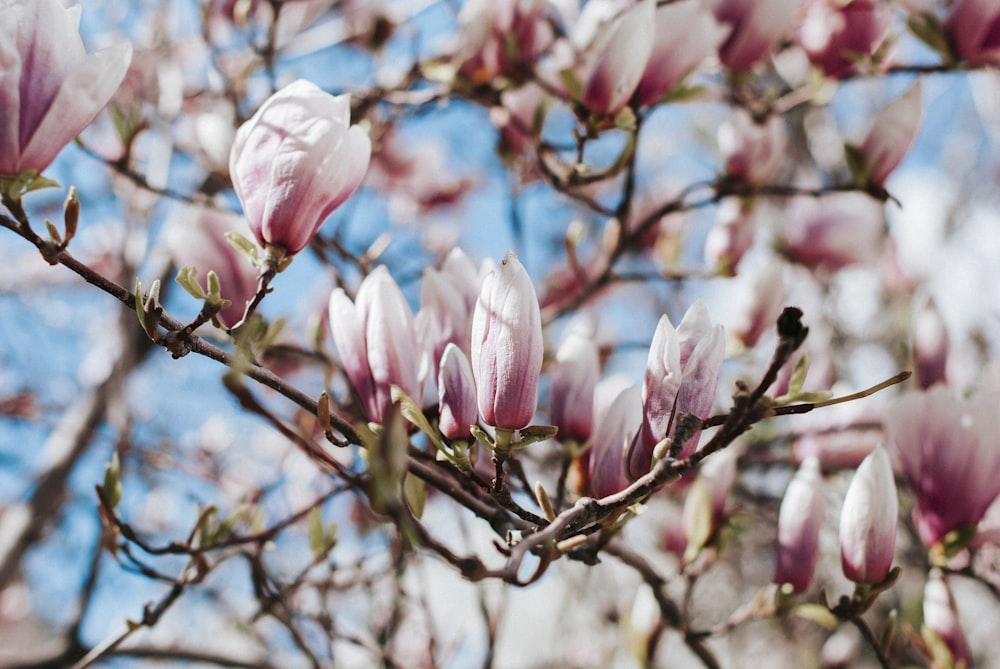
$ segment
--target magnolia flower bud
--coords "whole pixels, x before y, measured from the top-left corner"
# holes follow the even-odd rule
[[[551,421],[559,430],[559,439],[574,439],[581,443],[590,438],[593,426],[593,408],[595,387],[600,372],[598,350],[591,338],[577,333],[572,333],[557,351],[556,366],[552,376],[551,403]]]
[[[935,568],[930,571],[925,585],[923,607],[924,627],[934,632],[945,644],[950,652],[953,663],[947,666],[961,666],[970,667],[974,664],[972,654],[960,624],[957,609],[950,587],[939,569]]]
[[[300,79],[286,86],[269,98],[252,117],[238,129],[230,156],[230,172],[233,184],[253,233],[262,246],[280,246],[287,254],[295,254],[307,246],[327,217],[353,193],[365,176],[371,155],[371,143],[365,131],[358,126],[350,126],[350,97],[345,95],[334,97],[311,83]]]
[[[890,6],[875,0],[816,0],[810,4],[800,30],[799,39],[811,62],[828,77],[842,78],[857,72],[859,59],[872,56],[885,39],[892,17]]]
[[[397,385],[411,398],[421,398],[417,374],[418,358],[413,314],[401,291],[384,266],[379,266],[363,280],[353,304],[341,288],[335,289],[331,295],[329,310],[331,332],[345,371],[368,419],[381,424],[392,406],[391,385]]]
[[[473,318],[471,357],[476,384],[479,410],[485,423],[494,427],[512,430],[519,429],[529,424],[537,406],[538,386],[543,355],[543,345],[540,308],[532,281],[513,252],[508,251],[500,266],[488,275],[483,283]]]
[[[978,0],[958,0],[952,4],[944,26],[945,31],[959,56],[968,63],[974,65],[995,65],[1000,64],[1000,6],[993,2]]]
[[[642,0],[639,4],[631,8],[609,27],[609,32],[597,63],[586,84],[582,100],[583,105],[592,112],[613,115],[625,107],[635,91],[641,79],[653,48],[656,0]]]
[[[974,528],[1000,493],[1000,449],[996,448],[996,436],[1000,431],[996,395],[979,394],[967,400],[959,400],[945,386],[937,385],[928,391],[906,395],[895,402],[886,412],[885,423],[889,441],[902,465],[903,473],[916,497],[915,523],[921,539],[928,547],[937,544],[954,530]]]
[[[724,334],[720,325],[713,326],[704,303],[699,299],[689,309],[676,331],[666,316],[661,318],[651,344],[643,387],[643,412],[642,427],[629,449],[628,470],[631,477],[638,477],[650,470],[654,450],[663,439],[674,436],[677,414],[682,413],[704,418],[712,407],[725,350]],[[684,458],[694,453],[697,448],[699,434],[693,434],[683,445],[677,444],[679,458]]]
[[[936,383],[947,383],[947,363],[949,348],[949,338],[945,322],[933,301],[928,300],[914,316],[913,337],[914,374],[916,383],[922,388],[927,389]]]
[[[857,583],[878,584],[886,579],[892,565],[896,533],[898,509],[898,499],[889,456],[884,448],[878,447],[859,466],[848,488],[841,513],[840,528],[841,557],[843,572],[847,578]]]
[[[88,55],[79,32],[81,6],[67,8],[58,0],[32,0],[28,2],[0,2],[0,105],[0,175],[15,176],[29,170],[40,173],[49,166],[61,149],[92,122],[121,84],[131,61],[132,47],[127,43],[112,46]]]
[[[440,412],[439,426],[442,434],[449,439],[472,439],[470,427],[478,422],[475,385],[471,366],[465,353],[453,343],[449,343],[445,348],[440,364],[438,379],[438,388]]]
[[[708,9],[696,0],[682,0],[657,8],[655,16],[655,43],[636,91],[639,106],[652,105],[679,84],[693,70],[714,52],[730,30],[718,24]]]
[[[715,17],[724,25],[731,26],[731,31],[719,49],[719,58],[728,69],[740,71],[749,70],[753,65],[769,56],[779,41],[791,31],[801,0],[714,0]]]
[[[818,538],[824,515],[824,486],[818,458],[811,456],[804,461],[787,487],[780,507],[777,534],[777,562],[773,581],[778,584],[789,583],[797,593],[806,590],[813,577],[818,555]]]
[[[879,112],[860,149],[860,153],[866,162],[868,170],[868,183],[877,186],[884,186],[886,181],[905,156],[916,135],[920,125],[922,105],[921,100],[921,86],[919,82],[905,93],[892,101]]]
[[[625,474],[624,452],[642,420],[642,400],[639,386],[633,385],[620,392],[608,409],[598,422],[593,437],[589,466],[590,494],[595,497],[603,497],[621,491],[630,484]]]

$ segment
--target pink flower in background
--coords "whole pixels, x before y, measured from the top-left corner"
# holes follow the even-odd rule
[[[858,71],[858,62],[871,57],[883,42],[888,32],[892,16],[890,6],[878,0],[851,0],[847,2],[836,0],[811,0],[799,32],[799,40],[811,62],[828,76],[834,78],[842,78]]]
[[[554,37],[545,19],[546,0],[471,0],[463,6],[459,16],[461,43],[458,48],[458,56],[462,63],[459,70],[461,75],[476,84],[486,83],[500,75],[522,79],[528,74],[539,54],[546,48]]]
[[[780,506],[777,533],[777,560],[774,578],[775,584],[789,583],[797,593],[807,589],[813,577],[817,561],[819,545],[819,533],[824,517],[824,499],[825,489],[818,458],[811,456],[804,461],[788,485]]]
[[[594,419],[593,410],[595,388],[600,372],[599,356],[597,347],[591,338],[578,333],[571,333],[559,348],[556,357],[556,366],[552,374],[551,402],[551,423],[559,428],[558,436],[560,440],[574,439],[581,444],[591,437]]]
[[[841,513],[840,526],[841,559],[844,576],[856,583],[876,584],[883,582],[891,569],[895,545],[898,509],[898,498],[889,455],[884,448],[879,447],[863,460],[856,471],[847,491]]]
[[[665,438],[673,436],[678,413],[690,414],[701,418],[706,417],[713,404],[725,350],[724,334],[720,325],[712,325],[705,302],[698,300],[690,307],[676,331],[666,316],[661,317],[650,347],[643,387],[643,409],[642,426],[631,445],[628,457],[628,472],[635,479],[649,471],[656,445]],[[684,445],[679,455],[682,459],[696,451],[699,434],[695,434]]]
[[[729,330],[748,348],[752,348],[766,332],[773,330],[784,306],[787,292],[784,281],[784,263],[776,261],[770,263],[760,271],[754,281],[750,299],[742,301],[733,325]]]
[[[707,458],[700,467],[693,484],[686,494],[683,511],[685,531],[685,544],[690,545],[694,542],[704,542],[717,532],[726,519],[726,506],[730,491],[736,480],[739,451],[735,448],[730,447]],[[710,525],[702,528],[698,518],[705,509],[698,508],[703,504],[710,506]],[[707,531],[707,533],[699,537],[692,536],[692,532]]]
[[[39,173],[49,166],[61,149],[94,120],[110,99],[123,80],[131,60],[132,46],[126,42],[88,55],[79,33],[81,6],[66,9],[59,0],[0,0],[0,148],[0,175],[15,176],[29,169]]]
[[[607,28],[606,38],[598,44],[598,60],[585,85],[582,100],[583,105],[594,113],[614,115],[627,105],[641,80],[653,49],[654,40],[656,0],[643,0],[626,12]]]
[[[363,280],[353,302],[340,287],[335,289],[330,296],[329,313],[331,333],[345,372],[370,422],[381,423],[392,406],[391,386],[396,385],[417,402],[421,398],[417,367],[418,361],[413,314],[402,292],[385,267],[380,265]]]
[[[795,198],[787,209],[780,244],[786,256],[792,261],[813,269],[822,268],[834,271],[853,264],[873,262],[879,257],[884,237],[884,211],[880,203],[862,193],[848,192],[831,194],[822,198]]]
[[[471,365],[465,353],[453,343],[449,343],[446,347],[440,363],[440,370],[437,380],[440,412],[439,425],[442,434],[449,440],[455,439],[472,440],[470,426],[478,423],[478,415],[476,403],[476,390]]]
[[[239,255],[227,241],[226,234],[242,227],[243,223],[236,215],[218,210],[193,206],[184,208],[168,222],[165,234],[165,242],[177,267],[195,266],[198,270],[198,281],[207,292],[206,276],[209,271],[214,271],[219,279],[223,298],[230,300],[232,304],[217,315],[218,320],[227,327],[235,325],[242,318],[247,302],[256,294],[258,272],[247,259]]]
[[[772,179],[786,157],[787,138],[783,116],[771,115],[762,122],[755,121],[745,109],[737,109],[729,121],[720,126],[718,137],[719,146],[725,161],[725,172],[727,176],[748,184],[765,185]]]
[[[475,310],[472,329],[471,358],[476,385],[479,410],[485,423],[497,428],[516,430],[528,425],[537,407],[538,387],[544,349],[539,303],[531,279],[513,252],[508,251],[500,266],[485,278]]]
[[[713,7],[716,18],[721,24],[731,27],[731,31],[719,49],[719,57],[725,67],[731,70],[744,71],[771,55],[779,42],[791,32],[800,4],[800,0],[713,0]]]
[[[918,308],[913,318],[913,338],[914,376],[918,387],[925,389],[938,383],[947,384],[947,364],[949,349],[949,337],[945,322],[933,301],[929,300]]]
[[[953,47],[961,59],[972,65],[1000,65],[1000,4],[992,0],[957,0],[952,5],[944,25],[945,31]]]
[[[603,415],[597,417],[590,454],[589,469],[590,495],[599,498],[618,492],[628,487],[629,481],[625,472],[625,451],[642,422],[642,400],[639,385],[633,385],[620,392]]]
[[[757,228],[757,209],[750,199],[731,197],[723,200],[717,211],[715,224],[709,231],[706,237],[704,251],[705,259],[709,269],[725,276],[735,276],[743,257],[753,244]]]
[[[957,608],[951,590],[940,569],[935,568],[930,570],[924,590],[923,613],[925,628],[934,632],[946,645],[950,654],[955,667],[973,667],[972,653],[960,624]]]
[[[1000,402],[995,394],[979,393],[960,401],[948,388],[938,385],[927,391],[908,394],[889,407],[884,420],[890,444],[901,462],[904,474],[917,500],[914,518],[921,540],[928,546],[934,546],[953,530],[974,528],[1000,493],[1000,450],[997,446],[997,436],[1000,432]]]
[[[860,149],[860,155],[866,161],[867,182],[872,185],[882,187],[888,178],[905,156],[917,134],[922,114],[921,87],[919,81],[905,93],[892,101],[879,111]]]
[[[448,344],[455,344],[468,356],[473,311],[471,311],[463,298],[460,285],[451,277],[446,276],[444,271],[429,267],[424,273],[421,286],[421,310],[416,316],[416,323],[420,348],[426,360],[421,371],[421,379],[437,379],[441,359]],[[475,283],[475,273],[466,280]]]
[[[350,99],[348,95],[332,96],[311,83],[300,79],[286,86],[269,98],[252,117],[237,130],[230,158],[230,174],[251,229],[261,246],[280,246],[287,254],[295,254],[307,246],[328,216],[352,194],[365,176],[371,155],[371,142],[362,127],[350,125]]]
[[[718,23],[709,10],[696,0],[684,0],[656,8],[654,29],[655,39],[651,53],[636,91],[639,106],[652,105],[667,94],[708,57],[715,54],[717,47],[730,31]]]

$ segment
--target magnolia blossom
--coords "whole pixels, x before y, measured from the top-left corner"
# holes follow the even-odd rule
[[[635,91],[642,77],[653,48],[656,4],[655,0],[643,0],[626,12],[608,28],[604,41],[599,44],[599,56],[595,67],[591,73],[584,90],[582,100],[583,105],[592,112],[612,115],[624,108]]]
[[[768,183],[780,167],[786,156],[787,140],[784,118],[778,115],[772,115],[761,122],[755,121],[747,111],[738,108],[729,121],[721,126],[718,133],[719,147],[725,159],[725,167],[726,175],[749,184],[760,185]]]
[[[52,162],[61,149],[94,120],[122,82],[131,60],[132,49],[129,43],[118,44],[88,55],[79,33],[81,6],[67,8],[58,0],[0,0],[0,147],[0,175],[15,176],[30,170],[40,173]]]
[[[964,662],[964,667],[972,667],[973,657],[964,633],[960,625],[958,613],[952,592],[940,569],[935,568],[930,570],[924,590],[923,613],[925,628],[934,632],[946,645],[956,668]]]
[[[712,54],[729,31],[718,23],[710,12],[696,0],[685,0],[657,8],[654,0],[641,0],[608,24],[592,45],[591,52],[597,56],[585,82],[582,104],[593,112],[613,115],[626,106],[633,97],[640,107],[656,103]],[[578,37],[581,31],[577,25],[574,32]],[[604,3],[603,7],[612,8],[613,3]]]
[[[758,209],[752,200],[741,198],[726,198],[718,207],[715,224],[709,231],[706,237],[704,251],[705,260],[710,268],[724,276],[735,276],[741,261],[753,243],[758,225]]]
[[[238,129],[230,156],[230,175],[253,233],[262,246],[277,246],[290,255],[297,253],[307,246],[328,216],[353,193],[365,176],[371,155],[371,143],[365,131],[358,126],[350,126],[350,98],[346,95],[333,97],[308,81],[297,80],[271,96],[250,119]]]
[[[462,62],[458,73],[477,84],[487,83],[498,75],[522,77],[529,71],[535,60],[552,39],[552,33],[544,17],[547,0],[471,0],[463,6],[459,16],[461,43],[458,49],[458,55]]]
[[[718,23],[708,9],[699,0],[684,0],[657,7],[654,27],[655,41],[636,91],[639,106],[652,105],[676,86],[708,57],[715,54],[717,48],[729,31]]]
[[[424,273],[421,288],[421,310],[416,316],[416,324],[421,351],[424,361],[421,366],[421,380],[436,379],[445,348],[450,344],[456,344],[468,355],[471,330],[472,312],[463,298],[461,287],[454,279],[446,276],[443,270],[428,268]],[[475,282],[475,275],[464,280]]]
[[[335,289],[330,296],[329,313],[331,332],[345,372],[369,421],[381,423],[392,407],[391,386],[397,384],[408,396],[419,400],[418,361],[413,314],[403,294],[384,266],[379,266],[363,280],[353,302],[340,287]]]
[[[1000,5],[992,0],[958,0],[952,4],[944,26],[945,32],[958,55],[962,60],[974,65],[1000,65]]]
[[[439,425],[442,434],[449,439],[472,440],[470,427],[478,422],[475,386],[471,365],[465,353],[453,343],[449,343],[446,347],[440,363],[440,370],[437,381],[440,412]]]
[[[848,488],[841,513],[840,528],[841,557],[843,572],[847,578],[857,583],[877,584],[883,582],[891,569],[895,544],[898,509],[898,499],[889,456],[886,450],[880,447],[874,450],[859,466]]]
[[[926,389],[936,384],[947,382],[947,362],[949,350],[949,337],[945,322],[933,301],[929,300],[914,313],[913,336],[914,378],[919,387]]]
[[[811,0],[799,34],[799,40],[812,63],[830,77],[841,78],[857,72],[859,60],[873,55],[886,37],[892,16],[889,6],[878,0]]]
[[[834,271],[853,264],[872,262],[878,257],[884,236],[884,208],[876,201],[863,193],[849,192],[832,194],[821,199],[800,197],[794,198],[786,212],[780,245],[788,259],[812,269],[821,268]]]
[[[885,423],[890,443],[902,463],[903,472],[918,502],[913,517],[921,539],[928,547],[937,544],[952,530],[974,528],[1000,493],[1000,451],[997,447],[996,435],[1000,433],[1000,416],[996,394],[980,393],[965,400],[958,399],[945,386],[937,385],[928,391],[906,395],[894,403],[886,412]]]
[[[719,22],[731,28],[731,32],[719,48],[719,58],[728,69],[740,71],[749,70],[753,65],[769,56],[779,42],[791,32],[801,0],[713,0],[715,15]]]
[[[860,149],[860,155],[866,163],[864,167],[867,171],[867,182],[872,185],[881,187],[905,156],[918,131],[921,117],[921,86],[919,82],[905,93],[892,101],[878,113]]]
[[[778,584],[789,583],[796,592],[804,591],[812,580],[817,562],[819,532],[824,518],[824,485],[820,470],[820,461],[816,456],[809,456],[802,464],[787,487],[780,507],[777,534],[777,562],[773,581]]]
[[[685,531],[685,543],[689,544],[697,539],[691,534],[702,529],[708,529],[708,534],[702,540],[716,532],[726,518],[726,505],[728,497],[737,476],[737,465],[740,453],[738,449],[730,447],[707,458],[699,469],[697,477],[685,498],[683,512]],[[710,506],[711,523],[709,528],[699,528],[698,518],[704,510],[699,507],[703,504]]]
[[[642,426],[632,443],[628,457],[628,472],[633,477],[641,476],[650,469],[653,453],[658,443],[665,438],[673,436],[677,414],[683,413],[705,418],[712,407],[725,350],[725,343],[721,325],[712,325],[706,305],[699,299],[689,309],[676,331],[666,316],[661,318],[651,343],[643,387],[643,411]],[[698,435],[694,435],[680,448],[680,457],[687,457],[697,449]]]
[[[595,497],[604,497],[624,489],[630,484],[625,472],[625,452],[642,420],[642,400],[639,385],[632,385],[619,393],[606,411],[597,420],[590,452],[589,470],[590,494]]]
[[[180,267],[195,266],[198,270],[198,281],[207,292],[206,275],[211,270],[218,276],[223,298],[230,300],[232,304],[217,315],[218,320],[227,327],[232,327],[242,318],[247,303],[257,292],[257,270],[228,243],[225,235],[241,226],[241,222],[238,217],[230,213],[202,207],[186,207],[168,222],[165,237],[166,244],[176,265]]]
[[[541,316],[538,300],[531,279],[513,252],[508,251],[500,266],[485,278],[475,310],[472,329],[471,358],[477,389],[477,399],[480,413],[485,423],[497,428],[515,430],[527,426],[536,410],[543,351]]]
[[[579,333],[571,333],[559,348],[556,357],[556,366],[552,376],[551,403],[551,421],[559,430],[559,439],[573,439],[582,443],[590,437],[593,427],[593,413],[594,393],[600,370],[598,351],[595,344],[591,338]]]

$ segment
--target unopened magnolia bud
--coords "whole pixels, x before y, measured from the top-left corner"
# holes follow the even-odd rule
[[[68,244],[76,234],[80,211],[80,204],[75,186],[71,186],[66,200],[64,206],[64,236],[63,243]]]
[[[897,525],[898,503],[896,488],[888,452],[882,447],[875,449],[859,466],[846,494],[840,520],[840,535],[842,566],[845,576],[856,583],[877,584],[886,580],[892,565]]]

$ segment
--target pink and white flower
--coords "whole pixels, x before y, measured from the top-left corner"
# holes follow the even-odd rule
[[[289,255],[296,254],[308,245],[328,216],[354,192],[366,174],[371,154],[371,141],[362,127],[350,125],[350,99],[348,95],[332,96],[311,83],[300,79],[286,86],[270,97],[251,118],[238,129],[230,156],[230,174],[253,234],[263,247],[276,246]]]
[[[471,358],[477,389],[477,399],[480,413],[486,425],[509,430],[517,430],[528,425],[537,407],[538,387],[544,348],[539,303],[530,277],[513,252],[508,251],[500,266],[485,278],[475,310],[472,329]]]
[[[898,509],[898,501],[896,488],[888,452],[879,446],[862,462],[849,485],[841,512],[840,529],[841,559],[844,575],[855,583],[878,584],[886,579],[891,569],[895,545]]]
[[[0,0],[0,147],[0,175],[13,177],[30,170],[39,173],[46,169],[65,145],[93,121],[110,99],[123,80],[131,60],[132,48],[128,43],[117,44],[88,55],[79,32],[81,6],[77,5],[67,9],[59,0]]]
[[[958,0],[952,4],[944,25],[945,32],[959,57],[971,65],[1000,65],[1000,4],[992,0]]]
[[[673,327],[666,315],[662,317],[654,334],[649,353],[643,387],[643,412],[642,425],[630,448],[627,461],[629,475],[636,478],[650,470],[654,450],[663,439],[673,436],[679,412],[704,418],[712,408],[725,351],[725,344],[722,326],[713,326],[705,303],[698,299],[688,310],[677,330]],[[680,447],[679,457],[684,458],[697,451],[698,433]]]
[[[1000,451],[997,447],[996,435],[1000,433],[1000,415],[997,395],[982,392],[967,399],[959,399],[946,387],[938,385],[927,391],[906,395],[894,403],[886,412],[885,423],[889,441],[901,464],[904,474],[917,500],[914,519],[921,540],[928,546],[934,546],[954,530],[974,528],[1000,493]]]
[[[777,561],[773,582],[780,584],[789,583],[797,593],[807,589],[813,577],[817,561],[819,544],[819,532],[823,522],[825,489],[818,458],[810,455],[802,464],[787,487],[779,511],[777,534]]]
[[[891,8],[885,3],[875,0],[811,0],[799,32],[799,40],[812,63],[828,77],[841,78],[857,72],[859,63],[872,56],[883,42],[888,32],[892,16]]]
[[[399,386],[409,397],[419,400],[421,396],[418,378],[418,360],[413,313],[402,292],[385,267],[380,265],[362,281],[354,301],[339,287],[332,292],[329,304],[329,316],[331,332],[345,372],[369,421],[381,423],[392,406],[391,385]]]

